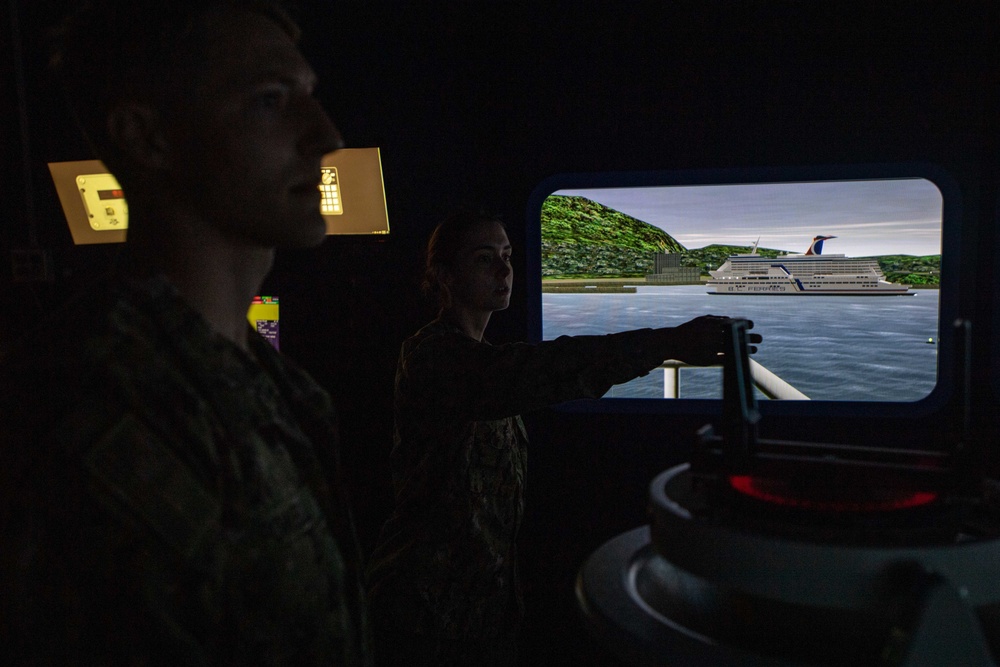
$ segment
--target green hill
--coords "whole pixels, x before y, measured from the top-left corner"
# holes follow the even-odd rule
[[[941,255],[923,256],[901,255],[886,255],[875,257],[887,279],[892,282],[907,284],[923,287],[938,287],[940,283],[940,275]]]
[[[575,196],[551,195],[543,201],[541,214],[542,278],[633,278],[652,273],[655,253],[681,253],[681,266],[697,267],[703,276],[722,265],[729,256],[750,252],[750,246],[714,245],[688,250],[660,228],[583,197]],[[940,276],[940,256],[887,255],[875,257],[889,281],[917,286],[937,287]],[[791,253],[785,250],[758,248],[757,254],[767,257],[780,257]]]
[[[542,277],[606,278],[643,276],[653,271],[654,253],[684,252],[685,248],[664,231],[652,225],[583,197],[574,196],[551,195],[543,202],[541,214]]]

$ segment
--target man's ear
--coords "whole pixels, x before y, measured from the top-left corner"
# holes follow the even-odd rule
[[[133,164],[153,169],[166,167],[167,157],[166,141],[161,122],[161,116],[156,110],[149,106],[135,102],[126,102],[111,108],[107,118],[107,130],[109,138],[127,160]]]

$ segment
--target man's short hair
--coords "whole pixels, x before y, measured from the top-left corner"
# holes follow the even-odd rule
[[[206,45],[196,29],[200,20],[212,10],[229,9],[257,12],[271,19],[294,40],[298,41],[300,31],[286,2],[279,0],[86,0],[53,31],[53,49],[50,61],[51,69],[66,98],[67,106],[97,155],[114,171],[120,163],[119,152],[109,139],[106,126],[109,111],[122,100],[134,99],[162,107],[169,93],[165,83],[187,64],[196,64]]]

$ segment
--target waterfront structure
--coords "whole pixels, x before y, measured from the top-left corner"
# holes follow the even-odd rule
[[[682,255],[678,253],[655,253],[654,258],[654,273],[646,275],[646,284],[656,285],[698,284],[701,280],[699,268],[681,266]]]

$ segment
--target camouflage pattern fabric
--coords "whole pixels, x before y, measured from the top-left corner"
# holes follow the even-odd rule
[[[603,336],[566,337],[537,344],[492,345],[474,340],[446,321],[434,321],[403,344],[395,381],[395,441],[391,459],[396,508],[384,526],[368,566],[368,587],[379,662],[394,665],[406,655],[420,664],[453,665],[508,665],[516,663],[516,636],[524,608],[518,581],[516,539],[522,519],[528,440],[519,414],[561,401],[603,395],[611,386],[648,373],[664,360],[654,329]]]
[[[370,663],[358,551],[352,520],[336,486],[336,426],[328,394],[253,332],[250,355],[211,331],[200,315],[186,305],[163,278],[115,289],[96,286],[94,298],[71,309],[6,358],[0,370],[0,483],[0,631],[2,664],[281,665],[364,665]]]

